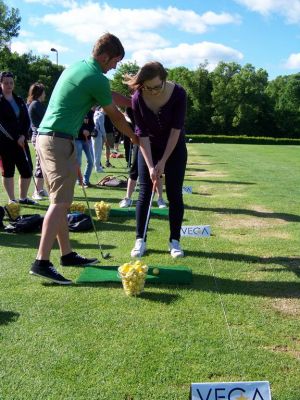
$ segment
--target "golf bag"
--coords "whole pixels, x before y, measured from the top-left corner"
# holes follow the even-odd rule
[[[41,231],[42,226],[43,222],[43,217],[39,214],[30,214],[28,215],[23,215],[16,218],[16,220],[12,221],[4,228],[6,232],[11,233],[26,233],[37,232]]]
[[[96,184],[97,186],[116,187],[126,188],[127,186],[127,177],[122,175],[118,175],[120,176],[106,176],[102,179]],[[124,178],[126,179],[121,179]]]
[[[93,225],[92,224],[91,218],[89,215],[79,212],[75,212],[67,215],[69,231],[73,232],[77,232],[86,231],[92,229]]]

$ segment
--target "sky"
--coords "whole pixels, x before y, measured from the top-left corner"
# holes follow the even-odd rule
[[[158,60],[167,68],[184,66],[191,70],[195,69],[201,64],[207,62],[207,69],[212,71],[220,61],[236,62],[243,66],[249,62],[257,69],[262,68],[267,71],[270,81],[280,75],[289,75],[300,71],[300,0],[172,0],[149,1],[141,0],[121,1],[115,0],[102,1],[90,0],[4,0],[8,6],[18,8],[22,19],[19,36],[12,41],[11,48],[21,54],[30,51],[37,56],[47,56],[55,64],[57,55],[59,64],[67,66],[79,60],[89,57],[94,43],[103,32],[110,32],[118,36],[124,46],[126,54],[123,62],[136,62],[140,67],[147,61]],[[55,48],[57,53],[51,52],[50,48]]]

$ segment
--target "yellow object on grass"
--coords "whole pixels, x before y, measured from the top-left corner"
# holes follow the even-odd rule
[[[9,203],[11,204],[6,204],[4,208],[10,220],[16,220],[20,215],[20,205],[16,203]]]
[[[148,266],[143,264],[141,261],[137,261],[133,263],[126,263],[118,268],[119,276],[121,277],[124,290],[127,296],[135,296],[141,294],[144,289],[145,281],[148,270]]]
[[[104,202],[105,201],[101,201],[96,203],[95,203],[94,207],[96,212],[97,219],[101,221],[107,221],[111,207],[109,204]]]
[[[80,212],[85,213],[86,209],[86,207],[84,203],[80,202],[73,202],[70,207],[70,212]]]

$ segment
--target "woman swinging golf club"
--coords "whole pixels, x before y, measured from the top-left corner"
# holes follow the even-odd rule
[[[165,176],[166,192],[169,203],[169,221],[170,227],[169,248],[172,258],[183,257],[184,253],[179,243],[181,226],[184,212],[182,189],[187,159],[187,152],[184,135],[184,123],[186,111],[186,91],[180,86],[167,80],[167,70],[158,62],[147,62],[138,72],[135,76],[125,76],[125,82],[134,93],[132,100],[132,105],[136,126],[136,133],[139,137],[140,147],[138,162],[138,168],[140,183],[139,197],[137,202],[136,213],[137,226],[136,231],[136,241],[131,253],[131,257],[141,257],[146,250],[146,231],[148,220],[148,212],[151,206],[151,194],[154,183],[164,172]]]

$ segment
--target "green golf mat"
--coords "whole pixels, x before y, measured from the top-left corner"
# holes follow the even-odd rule
[[[182,266],[149,266],[148,273],[146,278],[146,282],[151,283],[178,284],[190,284],[192,281],[192,272],[189,268]],[[76,283],[99,282],[122,282],[118,275],[118,266],[105,266],[97,267],[91,266],[89,267],[85,267],[78,279]],[[153,274],[153,269],[158,269],[160,274]]]
[[[135,213],[135,208],[113,208],[110,210],[109,217],[117,217],[121,216],[126,217],[135,217],[136,211]],[[160,208],[162,209],[157,208],[153,208],[152,210],[151,208],[151,215],[166,216],[168,216],[168,208]]]

